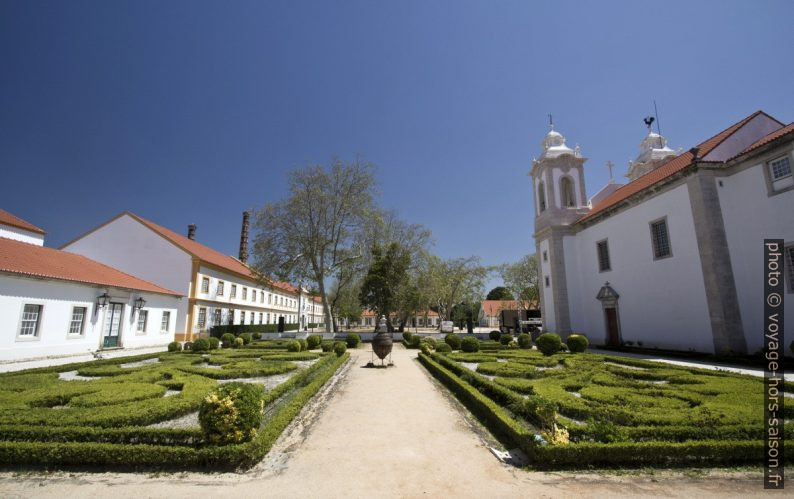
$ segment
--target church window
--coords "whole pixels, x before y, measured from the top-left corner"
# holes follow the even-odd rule
[[[541,212],[545,211],[546,207],[546,203],[544,187],[543,181],[538,184],[538,196],[539,208],[540,212]]]
[[[608,246],[607,244],[607,240],[604,240],[597,243],[597,251],[599,270],[601,272],[607,271],[611,270],[611,266]]]
[[[545,276],[545,287],[549,287],[550,285],[550,281],[548,276]]]
[[[652,242],[654,255],[654,259],[659,259],[672,256],[671,248],[666,220],[666,218],[652,222],[650,225]]]
[[[789,157],[785,156],[769,162],[769,166],[773,181],[775,181],[792,175]]]
[[[543,261],[548,261],[548,256],[547,251],[543,251]]]
[[[560,179],[560,183],[561,201],[563,207],[575,207],[575,199],[574,195],[573,184],[570,178],[565,176]]]

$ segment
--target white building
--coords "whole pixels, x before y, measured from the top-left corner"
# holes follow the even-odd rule
[[[0,209],[0,339],[0,360],[4,361],[85,354],[89,351],[111,348],[128,349],[163,346],[174,340],[177,308],[182,300],[180,294],[130,275],[80,255],[43,247],[44,231]]]
[[[502,324],[503,319],[502,312],[512,312],[513,316],[520,315],[523,321],[526,318],[528,310],[537,310],[537,303],[532,303],[525,301],[522,303],[517,300],[483,300],[480,305],[477,321],[480,327],[498,328],[503,325],[512,326],[514,324]]]
[[[186,295],[177,312],[176,338],[188,340],[199,334],[206,334],[212,325],[235,324],[278,324],[282,319],[285,324],[299,324],[299,289],[287,283],[274,282],[264,279],[246,265],[247,253],[248,218],[244,213],[240,258],[228,256],[195,241],[196,225],[189,225],[187,237],[128,212],[124,212],[65,245],[63,248],[89,257],[150,280],[169,289],[176,289]]]
[[[682,154],[673,153],[662,136],[650,132],[641,145],[640,155],[630,166],[628,185],[611,182],[588,203],[583,170],[586,157],[566,146],[564,136],[552,129],[543,142],[543,152],[531,167],[535,209],[535,238],[541,278],[541,300],[544,329],[566,335],[573,331],[585,333],[596,344],[632,342],[641,346],[720,353],[754,353],[762,347],[763,240],[768,237],[785,239],[786,292],[785,313],[794,317],[794,183],[791,172],[794,124],[786,126],[760,110]]]

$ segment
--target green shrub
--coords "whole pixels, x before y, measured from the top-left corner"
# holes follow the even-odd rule
[[[204,352],[209,351],[209,341],[203,338],[199,338],[194,341],[192,347],[192,352]]]
[[[168,344],[168,351],[171,352],[177,352],[182,350],[182,345],[180,342],[174,341]]]
[[[531,349],[532,345],[532,342],[531,335],[527,333],[523,333],[518,336],[518,344],[521,349]]]
[[[334,343],[333,350],[337,357],[340,357],[345,354],[347,348],[345,343],[340,341],[338,341]]]
[[[448,333],[445,338],[445,343],[450,346],[452,350],[459,350],[461,345],[461,340],[459,336],[453,333]]]
[[[451,353],[452,351],[452,347],[447,343],[442,343],[438,344],[435,351],[441,353]]]
[[[409,341],[409,347],[412,348],[419,348],[422,338],[421,336],[417,335],[412,335],[412,336]]]
[[[301,346],[301,351],[307,351],[308,349],[308,341],[305,339],[297,339]]]
[[[423,354],[428,355],[430,355],[433,351],[429,344],[423,341],[420,345],[420,350]]]
[[[199,411],[199,421],[203,432],[208,441],[215,443],[238,443],[251,440],[255,437],[262,421],[264,410],[263,390],[261,386],[247,383],[240,383],[234,382],[220,386],[203,399]]]
[[[306,338],[307,344],[307,348],[308,350],[312,350],[317,348],[321,346],[322,340],[322,336],[318,335],[311,335]]]
[[[334,343],[333,341],[323,341],[321,344],[321,348],[323,352],[329,352],[333,351]]]
[[[299,342],[295,340],[291,340],[287,342],[287,351],[292,352],[300,352],[302,349],[300,342]]]
[[[352,348],[357,348],[359,344],[361,341],[361,339],[359,335],[355,333],[348,333],[347,337],[346,338],[346,343],[347,347]]]
[[[493,330],[489,332],[489,338],[494,341],[499,341],[502,334],[501,331],[495,330]]]
[[[464,352],[478,352],[480,344],[476,337],[472,336],[465,336],[461,341],[461,350]]]
[[[408,331],[404,331],[402,334],[402,339],[410,344],[413,334],[412,333]]]
[[[229,333],[226,333],[221,336],[221,343],[224,349],[225,348],[231,348],[235,338],[233,334]]]
[[[437,341],[433,337],[427,336],[422,338],[420,343],[424,343],[428,345],[434,351],[437,345]]]
[[[509,344],[513,339],[513,338],[512,334],[508,333],[503,333],[499,338],[499,342],[503,345],[509,345]]]
[[[242,338],[244,345],[246,345],[250,344],[252,340],[252,336],[251,333],[246,332],[238,335],[238,338]]]
[[[244,346],[244,341],[243,339],[238,337],[239,338],[235,338],[233,345],[233,348],[240,348]]]
[[[583,335],[577,334],[572,334],[568,336],[566,343],[571,353],[581,353],[586,351],[589,345],[589,341],[587,337]]]
[[[217,338],[213,337],[209,337],[208,339],[209,347],[210,350],[215,350],[219,348],[220,340]]]
[[[536,342],[538,350],[547,356],[552,355],[560,351],[562,347],[562,342],[560,336],[555,333],[545,333],[538,337]]]
[[[183,345],[183,350],[188,351],[192,350],[193,343],[189,341],[186,341]]]

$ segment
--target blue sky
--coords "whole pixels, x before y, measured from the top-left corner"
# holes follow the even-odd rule
[[[643,119],[658,101],[661,129],[673,148],[688,148],[760,108],[787,123],[794,120],[794,66],[792,62],[794,3],[786,1],[621,2],[437,1],[259,1],[255,2],[145,1],[5,1],[0,2],[0,160],[3,182],[1,207],[48,230],[48,245],[57,246],[126,209],[179,231],[196,222],[198,241],[236,255],[241,211],[284,196],[285,174],[292,167],[360,156],[377,164],[381,203],[433,231],[438,255],[447,256],[480,255],[488,265],[515,260],[534,249],[532,195],[527,175],[547,128],[548,112],[572,148],[578,142],[585,156],[588,193],[592,195],[607,182],[606,160],[612,160],[622,175],[645,133]]]

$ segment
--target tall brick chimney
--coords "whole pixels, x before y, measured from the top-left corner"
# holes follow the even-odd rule
[[[195,240],[195,234],[197,226],[194,224],[189,224],[188,226],[188,230],[187,237],[191,240]]]
[[[244,211],[243,216],[241,232],[240,238],[239,259],[242,263],[247,263],[248,253],[248,245],[249,223],[249,219],[250,215],[248,211]]]

